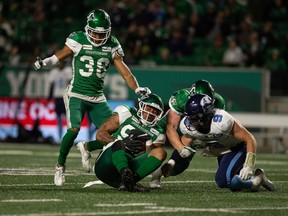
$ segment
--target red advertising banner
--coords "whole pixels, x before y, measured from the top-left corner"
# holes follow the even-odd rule
[[[45,99],[27,99],[19,100],[16,98],[1,97],[0,100],[0,124],[10,125],[14,124],[18,122],[23,125],[34,125],[35,120],[39,119],[40,125],[51,126],[57,126],[55,108],[55,104],[53,99],[49,100]],[[88,122],[86,118],[82,121],[82,126],[88,126]],[[66,120],[63,121],[63,126],[66,126]]]
[[[45,99],[31,98],[27,98],[20,100],[16,98],[6,97],[0,97],[0,142],[8,137],[18,138],[18,134],[19,125],[21,125],[26,129],[31,130],[35,124],[38,119],[39,121],[39,129],[45,138],[49,137],[53,137],[56,143],[60,143],[61,138],[59,132],[59,128],[57,124],[55,109],[55,101],[52,99],[49,100]],[[84,118],[83,123],[82,121],[81,129],[75,141],[84,141],[91,140],[95,139],[95,135],[97,128],[92,124],[89,126],[88,118]],[[124,100],[109,100],[108,103],[112,110],[118,105],[123,104],[130,106],[134,106],[134,101]],[[62,128],[62,135],[65,134],[66,129],[66,120],[64,116],[61,124]]]

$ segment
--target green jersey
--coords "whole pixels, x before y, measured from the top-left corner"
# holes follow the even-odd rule
[[[169,106],[173,111],[182,116],[184,115],[185,106],[190,96],[190,88],[186,88],[177,91],[173,93],[169,100]],[[225,102],[222,96],[219,94],[215,92],[214,93],[214,100],[215,98],[214,104],[215,108],[224,109],[225,109]]]
[[[134,108],[128,107],[124,105],[119,105],[121,106],[116,107],[113,113],[118,115],[119,117],[119,123],[120,125],[117,131],[113,133],[113,137],[117,139],[122,139],[126,137],[127,137],[129,132],[134,129],[142,131],[150,135],[153,142],[154,143],[165,145],[166,137],[164,133],[164,129],[157,125],[157,124],[153,126],[149,126],[142,124],[140,119],[137,115],[137,110]]]
[[[122,57],[125,55],[120,44],[117,39],[112,35],[105,44],[99,47],[93,46],[88,40],[86,36],[85,32],[80,31],[71,33],[67,39],[65,45],[69,47],[73,52],[72,68],[73,72],[73,77],[68,88],[68,92],[69,96],[73,96],[78,98],[92,102],[101,102],[106,100],[103,92],[104,84],[104,80],[105,74],[110,65],[113,61],[116,54]]]

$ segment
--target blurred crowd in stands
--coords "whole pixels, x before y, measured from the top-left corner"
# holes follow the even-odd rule
[[[112,23],[112,34],[116,36],[122,45],[125,53],[125,62],[130,65],[143,65],[147,66],[164,65],[197,66],[215,66],[267,68],[271,71],[272,85],[283,90],[282,94],[288,95],[287,85],[288,73],[288,1],[282,0],[143,0],[103,0],[99,1],[87,0],[63,0],[59,1],[47,0],[5,0],[0,3],[0,57],[2,65],[16,66],[22,63],[30,63],[35,60],[37,56],[43,57],[48,56],[64,45],[66,37],[73,31],[83,31],[86,23],[86,15],[94,8],[101,8],[107,11],[110,15]]]

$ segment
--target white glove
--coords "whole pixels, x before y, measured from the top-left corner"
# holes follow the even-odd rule
[[[135,89],[135,93],[142,96],[145,95],[151,94],[151,90],[147,87],[139,87]]]
[[[243,168],[240,170],[239,177],[244,180],[246,180],[251,176],[253,175],[253,168],[251,166],[247,165],[244,164]]]
[[[197,152],[195,150],[190,147],[186,146],[185,146],[180,150],[178,151],[179,155],[183,158],[186,158],[190,156],[191,154]]]
[[[37,57],[37,59],[34,63],[34,69],[37,70],[38,70],[44,66],[46,66],[46,63],[39,57]]]

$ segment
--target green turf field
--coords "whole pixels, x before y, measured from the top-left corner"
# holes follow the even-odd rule
[[[153,190],[149,192],[142,193],[120,192],[103,184],[99,184],[84,188],[82,187],[88,182],[97,180],[93,173],[86,173],[82,170],[80,154],[75,146],[71,151],[67,160],[66,184],[60,188],[53,185],[54,168],[58,154],[58,146],[15,144],[6,144],[0,143],[0,215],[21,215],[46,216],[65,215],[69,216],[80,215],[163,215],[167,216],[195,215],[200,216],[205,215],[214,216],[222,215],[249,216],[254,215],[269,216],[273,215],[277,216],[288,215],[288,155],[280,154],[258,154],[257,158],[256,167],[264,168],[268,177],[274,182],[277,188],[276,192],[269,192],[262,188],[258,193],[238,192],[231,193],[228,189],[219,189],[214,182],[214,173],[216,169],[216,158],[204,158],[197,154],[190,166],[184,173],[176,177],[163,178],[162,190]],[[147,187],[150,176],[140,182]],[[93,160],[99,152],[92,152]]]

